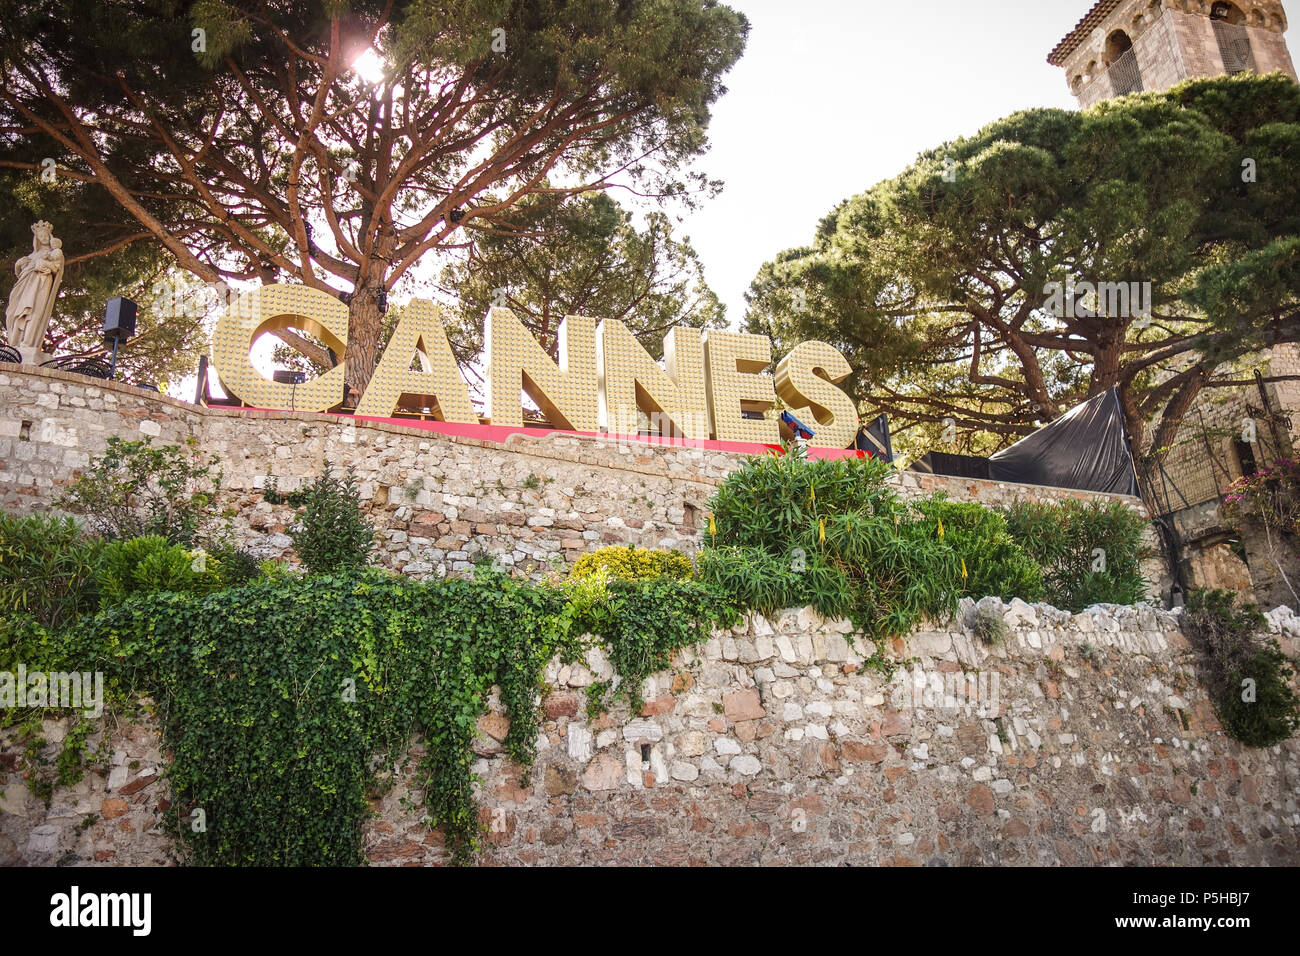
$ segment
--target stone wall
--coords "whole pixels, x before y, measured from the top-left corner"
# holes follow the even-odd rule
[[[293,508],[264,501],[265,483],[273,477],[280,492],[295,491],[329,463],[332,467],[355,466],[369,517],[382,536],[377,563],[416,576],[463,571],[480,555],[496,556],[506,566],[540,577],[549,567],[567,565],[584,552],[612,543],[693,550],[707,528],[706,504],[719,482],[743,464],[745,455],[681,447],[613,442],[575,436],[521,437],[505,445],[449,436],[426,430],[331,415],[199,407],[124,385],[63,373],[4,365],[0,369],[0,508],[14,512],[49,509],[61,490],[104,449],[109,436],[177,444],[193,437],[202,451],[220,457],[226,508],[233,510],[232,529],[237,541],[263,558],[293,558],[286,529],[293,519]],[[1092,493],[904,472],[893,479],[905,497],[945,491],[954,499],[996,505],[1018,500],[1097,499]],[[1138,499],[1110,496],[1140,510]]]
[[[958,621],[921,631],[881,651],[896,659],[914,658],[892,680],[864,663],[874,649],[845,622],[821,620],[811,609],[787,611],[774,621],[756,615],[680,657],[673,668],[647,680],[645,709],[586,720],[581,688],[610,674],[602,655],[589,653],[586,666],[549,665],[537,762],[527,782],[500,750],[509,719],[495,707],[480,722],[477,750],[486,864],[1297,865],[1300,861],[1300,742],[1254,751],[1224,737],[1201,687],[1176,614],[1145,608],[1093,608],[1075,616],[1043,606],[984,601],[1012,630],[1001,645],[985,646],[966,626],[976,606],[966,601]],[[171,864],[176,853],[160,822],[170,803],[157,733],[151,725],[104,719],[88,745],[110,753],[108,775],[93,774],[72,789],[56,790],[48,808],[21,782],[13,732],[0,733],[0,864]],[[447,861],[441,838],[403,805],[414,795],[401,783],[380,800],[364,828],[368,857],[374,865],[430,865]],[[1288,654],[1300,651],[1300,620],[1283,608],[1269,616]],[[64,722],[46,725],[47,757],[53,761]]]

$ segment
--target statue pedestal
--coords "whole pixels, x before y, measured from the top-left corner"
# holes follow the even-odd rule
[[[24,364],[40,365],[43,363],[52,359],[53,355],[46,353],[34,347],[17,347],[20,353]]]

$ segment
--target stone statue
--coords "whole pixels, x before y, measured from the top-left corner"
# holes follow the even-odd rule
[[[61,240],[53,237],[51,223],[40,220],[31,227],[33,235],[33,250],[30,255],[19,258],[15,264],[16,281],[11,292],[5,314],[8,343],[15,348],[39,352],[49,323],[64,271],[64,257]]]

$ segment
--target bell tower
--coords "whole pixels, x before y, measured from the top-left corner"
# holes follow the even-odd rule
[[[1099,0],[1071,31],[1061,40],[1048,56],[1048,63],[1063,68],[1071,90],[1082,109],[1108,98],[1147,90],[1162,91],[1188,78],[1229,75],[1250,70],[1260,73],[1279,71],[1297,77],[1284,37],[1287,22],[1280,0]]]

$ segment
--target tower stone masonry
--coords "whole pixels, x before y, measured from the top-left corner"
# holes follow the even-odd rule
[[[1279,71],[1297,77],[1284,37],[1288,22],[1279,0],[1099,0],[1049,54],[1048,63],[1063,68],[1067,82],[1082,109],[1111,97],[1145,90],[1163,91],[1185,79],[1230,74],[1251,70],[1260,73]]]

